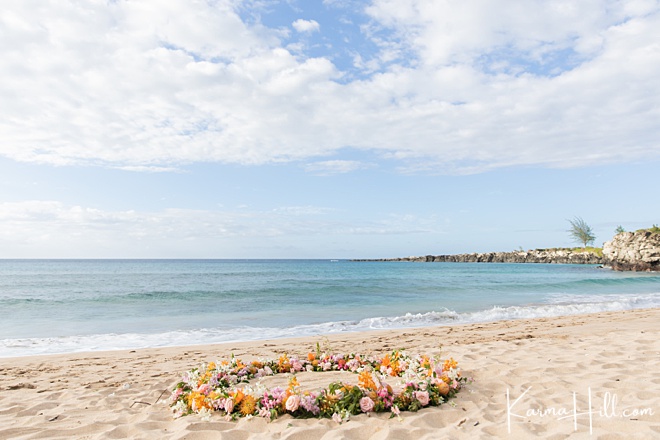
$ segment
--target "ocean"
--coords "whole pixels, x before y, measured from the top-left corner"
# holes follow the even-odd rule
[[[0,357],[186,345],[306,336],[314,339],[323,334],[369,330],[440,326],[511,319],[546,317],[641,308],[660,307],[660,273],[616,272],[590,265],[468,263],[357,262],[329,260],[0,260]]]

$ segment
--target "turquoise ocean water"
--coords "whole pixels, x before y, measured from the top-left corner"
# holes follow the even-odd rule
[[[0,260],[0,357],[101,350],[197,344],[326,334],[364,330],[445,325],[522,318],[543,317],[660,306],[660,274],[615,272],[587,265],[375,262],[316,260]]]

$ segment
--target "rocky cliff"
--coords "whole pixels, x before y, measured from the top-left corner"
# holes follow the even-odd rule
[[[624,232],[617,234],[611,241],[604,243],[603,250],[604,263],[609,265],[615,270],[646,271],[660,271],[660,233],[643,230],[635,232]]]
[[[480,262],[503,263],[546,263],[569,264],[599,264],[603,263],[603,258],[591,252],[576,251],[569,249],[539,249],[539,250],[504,252],[475,253],[451,255],[433,255],[387,259],[367,260],[353,260],[356,261],[400,261],[423,262]]]

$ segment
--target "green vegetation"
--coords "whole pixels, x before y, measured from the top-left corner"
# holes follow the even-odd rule
[[[626,231],[625,230],[621,225],[620,225],[615,229],[615,233],[618,234]]]
[[[653,233],[660,233],[660,227],[656,224],[655,223],[652,227],[644,229],[637,230],[636,232],[640,232],[647,231]]]
[[[581,217],[576,217],[572,220],[568,220],[571,226],[571,227],[568,231],[570,236],[576,241],[582,243],[584,248],[586,248],[588,243],[592,243],[596,238],[591,228]]]
[[[564,248],[557,248],[537,249],[534,251],[543,252],[554,252],[563,251],[577,253],[592,253],[602,258],[602,248],[588,246],[586,247]]]
[[[600,257],[604,256],[603,255],[603,250],[604,249],[595,247],[588,246],[586,247],[581,248],[579,247],[575,248],[571,248],[570,250],[577,253],[582,252],[588,253],[592,253]]]

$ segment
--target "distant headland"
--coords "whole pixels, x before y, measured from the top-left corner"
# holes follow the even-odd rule
[[[545,263],[568,264],[603,264],[602,248],[558,248],[556,249],[540,249],[524,251],[473,253],[469,253],[449,255],[437,255],[415,256],[395,258],[377,259],[357,259],[352,261],[380,261],[425,262],[442,262],[497,263]]]
[[[654,226],[653,228],[643,229],[633,232],[621,232],[614,236],[612,240],[604,244],[603,248],[588,247],[523,250],[508,252],[469,253],[450,255],[432,255],[377,259],[355,259],[351,261],[412,262],[456,262],[479,263],[540,263],[563,264],[593,264],[606,266],[618,271],[660,271],[660,228]]]

